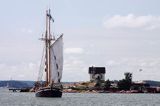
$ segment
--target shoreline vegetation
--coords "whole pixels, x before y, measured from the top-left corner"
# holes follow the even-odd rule
[[[117,81],[118,80],[112,81],[109,80],[109,79],[105,81],[106,80],[102,79],[99,77],[89,80],[91,81],[84,82],[68,83],[64,83],[63,86],[63,92],[68,93],[160,93],[160,83],[155,86],[150,83],[146,82],[133,82],[132,79],[132,73],[128,72],[124,73],[125,78],[121,80]],[[31,90],[34,91],[36,89],[36,85],[44,85],[43,83],[41,84],[37,82],[38,84],[35,83],[35,87]]]
[[[125,90],[121,89],[121,91],[118,87],[114,86],[110,86],[109,88],[102,87],[98,87],[94,86],[97,84],[93,82],[77,82],[79,83],[69,84],[65,84],[64,87],[63,92],[66,93],[160,93],[160,87],[146,87],[142,86],[142,82],[141,84],[140,82],[137,87],[139,87],[135,89],[135,88],[132,87],[135,85],[136,85],[138,84],[133,83],[133,86],[131,86],[132,88],[128,90]]]
[[[97,79],[95,80],[80,82],[64,82],[62,83],[63,87],[63,92],[66,93],[160,93],[160,82],[158,81],[152,81],[148,80],[140,81],[132,81],[132,73],[127,72],[127,73],[123,74],[125,75],[125,78],[121,80],[117,81],[119,80],[110,81],[109,79],[107,80],[106,81]],[[16,92],[34,92],[36,88],[36,83],[38,82],[32,81],[19,81],[12,80],[8,81],[0,81],[0,88],[7,88],[11,91]],[[41,82],[44,83],[46,82]]]
[[[149,81],[141,81],[133,82],[132,79],[132,73],[128,72],[124,73],[125,78],[121,80],[117,81],[118,80],[112,81],[109,80],[109,79],[105,81],[97,78],[97,79],[92,80],[87,82],[79,82],[71,84],[65,84],[63,85],[64,89],[63,91],[69,93],[160,93],[160,83],[157,83]]]

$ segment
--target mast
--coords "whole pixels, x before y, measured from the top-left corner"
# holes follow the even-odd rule
[[[48,71],[49,75],[49,83],[52,83],[51,78],[51,53],[50,49],[52,37],[51,36],[50,27],[51,29],[50,25],[51,17],[50,12],[50,8],[49,10],[49,15],[48,13],[49,21],[49,27],[48,25],[49,29],[48,27],[49,35],[49,39],[48,43],[49,49],[48,48],[49,54],[49,65],[48,63],[49,73]]]
[[[51,68],[49,67],[51,67],[50,63],[51,65],[51,58],[50,60],[51,56],[49,55],[51,55],[50,51],[51,41],[54,40],[51,35],[51,23],[50,25],[51,19],[54,23],[54,21],[50,13],[50,9],[46,11],[46,28],[45,37],[40,39],[44,41],[45,41],[45,57],[46,61],[45,59],[45,65],[46,79],[46,85],[49,85],[47,84],[52,83],[51,78]]]
[[[46,32],[45,37],[44,41],[45,39],[46,52],[46,60],[45,64],[46,68],[45,67],[46,77],[46,85],[48,85],[49,81],[48,76],[49,72],[48,74],[48,58],[49,60],[48,55],[48,9],[46,12]]]

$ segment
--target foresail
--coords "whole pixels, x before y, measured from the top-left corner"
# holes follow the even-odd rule
[[[50,51],[51,49],[51,56],[50,54],[51,62],[50,66],[51,65],[50,67],[51,69],[51,76],[52,82],[53,80],[55,84],[56,83],[60,82],[60,81],[62,77],[63,63],[63,35],[61,35],[51,46]]]

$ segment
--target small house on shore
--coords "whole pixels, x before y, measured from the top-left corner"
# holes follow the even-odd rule
[[[95,67],[91,66],[93,67],[89,67],[89,71],[88,72],[90,75],[90,80],[91,82],[95,82],[99,80],[105,81],[105,74],[106,72],[105,67]]]

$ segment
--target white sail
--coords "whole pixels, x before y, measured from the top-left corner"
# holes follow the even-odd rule
[[[53,83],[59,83],[62,77],[63,63],[63,35],[61,35],[51,46],[50,48],[51,52],[50,59],[51,57],[51,65],[50,63],[51,67],[50,65],[51,73],[51,80],[55,82]]]

